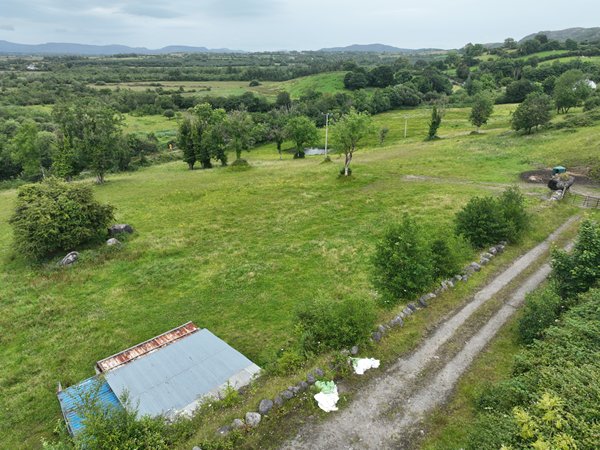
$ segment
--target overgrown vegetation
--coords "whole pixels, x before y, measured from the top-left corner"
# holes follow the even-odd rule
[[[474,247],[480,248],[503,241],[517,242],[528,227],[529,218],[525,208],[525,199],[517,187],[511,187],[503,192],[499,198],[493,197],[476,197],[470,200],[456,215],[456,232],[469,240]]]
[[[60,250],[65,251],[74,250],[77,246],[106,234],[106,230],[109,223],[113,218],[113,206],[102,204],[95,200],[91,187],[79,184],[70,184],[54,179],[47,179],[43,183],[27,185],[20,188],[17,196],[16,209],[10,220],[14,233],[14,248],[19,252],[30,258],[39,259],[49,256]]]

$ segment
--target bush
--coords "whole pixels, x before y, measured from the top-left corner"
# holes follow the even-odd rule
[[[382,239],[378,242],[373,260],[374,270],[373,281],[375,285],[382,293],[382,300],[384,304],[391,305],[398,303],[400,299],[410,299],[424,292],[432,285],[434,278],[434,268],[430,245],[426,240],[423,231],[412,218],[407,215],[401,224],[390,227],[386,232]]]
[[[481,248],[504,240],[512,242],[519,240],[529,223],[529,217],[525,209],[524,198],[517,187],[511,187],[503,192],[500,198],[488,197],[476,197],[471,199],[463,209],[456,214],[456,233],[465,237],[476,248]]]
[[[435,279],[450,277],[456,274],[460,271],[460,259],[455,249],[450,246],[447,240],[439,238],[434,241],[431,246],[431,250],[433,266],[433,275]]]
[[[302,305],[297,311],[297,328],[300,335],[301,348],[307,353],[318,353],[328,350],[340,350],[366,341],[375,324],[376,316],[374,304],[368,300],[347,298],[338,302],[324,299],[313,300]]]
[[[102,205],[94,199],[91,187],[79,184],[70,184],[54,179],[50,179],[41,183],[26,185],[19,189],[16,204],[15,212],[9,221],[13,228],[14,234],[14,246],[16,250],[31,258],[39,259],[53,254],[58,251],[68,251],[85,242],[105,234],[108,224],[113,218],[113,207],[109,205]]]
[[[506,220],[497,200],[492,197],[475,197],[470,200],[461,211],[456,214],[456,233],[465,237],[474,247],[479,248],[505,240],[509,234],[510,225]]]
[[[525,198],[517,186],[512,186],[503,192],[499,200],[499,205],[502,211],[504,217],[508,224],[509,228],[508,235],[506,240],[514,242],[519,241],[524,231],[528,230],[530,218],[525,208]]]
[[[111,406],[105,406],[92,400],[85,401],[82,408],[83,422],[85,427],[76,437],[77,448],[86,448],[99,450],[150,448],[158,450],[170,448],[170,443],[166,438],[169,431],[164,419],[160,417],[154,418],[147,417],[137,418],[137,410],[124,398],[124,408],[118,408]]]
[[[524,309],[523,314],[519,321],[518,327],[521,340],[525,343],[529,344],[535,339],[540,339],[545,329],[552,325],[559,316],[562,310],[562,301],[551,285],[542,290],[535,291],[527,296]]]
[[[588,219],[583,221],[580,228],[574,248],[570,253],[560,250],[554,250],[552,256],[553,279],[556,280],[557,290],[561,297],[566,299],[575,297],[578,294],[586,291],[598,283],[600,279],[600,224],[594,221]]]

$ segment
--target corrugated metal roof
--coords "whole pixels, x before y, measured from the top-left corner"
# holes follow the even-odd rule
[[[102,373],[128,363],[134,359],[147,354],[164,346],[172,343],[194,332],[198,331],[198,327],[191,322],[168,331],[160,335],[122,351],[116,354],[101,360],[96,363],[96,368],[99,373]]]
[[[237,388],[248,383],[261,368],[206,329],[202,329],[144,356],[107,372],[103,375],[112,389],[118,396],[127,391],[133,405],[138,405],[138,414],[155,416],[177,411],[190,411],[200,398],[207,395],[215,394],[229,382]]]
[[[100,405],[108,407],[122,408],[121,403],[109,385],[104,379],[94,376],[83,381],[78,384],[65,389],[57,394],[61,409],[67,425],[69,432],[73,435],[77,434],[83,430],[84,426],[81,411],[82,406],[86,403],[86,399],[90,398],[98,401]]]

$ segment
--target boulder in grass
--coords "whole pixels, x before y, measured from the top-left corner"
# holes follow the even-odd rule
[[[273,407],[274,406],[274,402],[272,400],[268,399],[262,399],[260,403],[258,409],[258,410],[261,415],[265,415],[269,413]]]
[[[227,425],[220,427],[217,431],[217,433],[221,436],[226,436],[230,433],[231,429],[231,426]]]
[[[273,403],[275,407],[280,407],[283,405],[284,401],[284,399],[279,395],[277,395],[274,399]]]
[[[75,251],[69,253],[60,261],[59,265],[62,266],[68,266],[74,263],[78,260],[79,256],[79,253]]]
[[[121,244],[121,243],[118,239],[114,238],[111,238],[106,241],[107,246],[120,246]]]
[[[247,425],[251,428],[254,428],[258,426],[261,420],[261,414],[260,414],[256,412],[247,412],[245,416],[245,421]]]
[[[128,224],[116,224],[111,226],[108,230],[109,234],[113,236],[124,233],[130,234],[134,232],[134,230],[132,226]]]
[[[231,428],[237,430],[245,428],[245,424],[243,420],[238,418],[237,418],[232,421]]]
[[[350,351],[350,354],[354,356],[358,354],[359,350],[359,347],[355,345],[355,346],[352,347]]]

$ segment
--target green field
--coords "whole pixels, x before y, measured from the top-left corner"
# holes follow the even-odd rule
[[[346,73],[341,71],[317,74],[281,82],[264,81],[258,86],[250,87],[248,81],[164,81],[159,83],[151,82],[109,83],[101,86],[90,85],[95,88],[128,89],[136,91],[143,91],[160,87],[164,89],[177,89],[181,87],[184,89],[184,95],[205,95],[223,96],[240,95],[246,92],[252,92],[269,97],[275,97],[280,92],[285,91],[289,92],[292,98],[297,98],[309,90],[325,93],[334,93],[344,90],[343,78]]]
[[[600,56],[582,57],[584,56],[572,56],[568,57],[563,57],[541,62],[540,66],[550,65],[556,62],[563,63],[571,62],[578,60],[582,62],[590,62],[596,64],[600,64]]]
[[[61,417],[55,393],[58,380],[67,386],[92,375],[95,361],[190,320],[214,332],[260,365],[265,364],[289,337],[296,305],[318,296],[334,299],[349,296],[367,298],[374,295],[369,279],[370,259],[375,243],[386,224],[397,222],[410,212],[434,235],[449,232],[455,211],[474,195],[494,193],[517,181],[520,171],[562,163],[569,165],[598,154],[599,125],[571,132],[551,131],[520,137],[507,129],[509,116],[515,105],[497,107],[484,135],[470,135],[469,109],[449,109],[440,130],[441,141],[424,142],[430,111],[425,109],[390,112],[375,117],[376,126],[391,129],[386,142],[380,147],[374,137],[367,148],[356,153],[353,164],[354,176],[347,181],[336,177],[342,162],[336,154],[332,164],[321,164],[322,157],[279,161],[274,145],[266,145],[244,155],[253,167],[243,173],[226,168],[188,171],[182,161],[159,165],[135,172],[110,175],[106,184],[94,187],[96,197],[116,206],[117,221],[131,223],[137,231],[119,252],[102,247],[82,249],[80,262],[68,269],[58,269],[55,260],[41,266],[30,266],[11,250],[12,231],[7,223],[13,208],[16,191],[0,190],[0,303],[4,309],[0,319],[0,388],[0,448],[37,447],[42,436],[48,437]],[[171,129],[177,122],[164,119],[127,117],[127,130],[144,132]],[[542,185],[525,185],[531,209],[547,208],[539,198],[548,192]],[[552,225],[550,209],[535,218],[532,232],[540,236]],[[408,117],[408,137],[404,139],[404,116]]]

